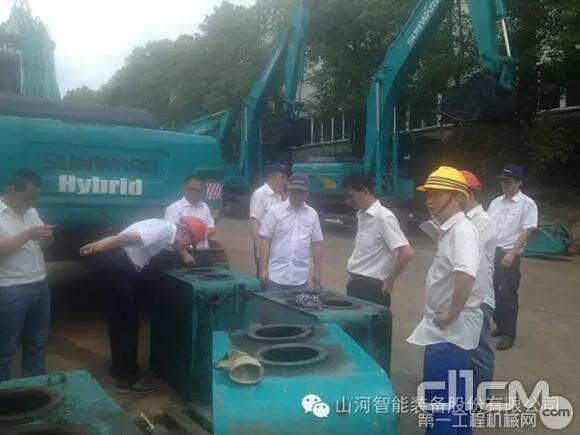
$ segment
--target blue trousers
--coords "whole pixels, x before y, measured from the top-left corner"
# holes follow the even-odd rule
[[[48,283],[44,280],[39,282],[5,287],[0,287],[0,381],[9,380],[11,363],[20,343],[23,347],[21,370],[24,377],[46,374],[45,354],[50,320],[50,295]]]
[[[477,393],[477,387],[483,382],[491,382],[493,379],[495,360],[494,349],[493,351],[491,332],[492,334],[492,322],[494,309],[490,306],[486,304],[482,304],[481,306],[484,316],[483,324],[478,347],[472,351],[472,362],[474,373],[474,388]]]
[[[426,390],[425,395],[426,403],[450,403],[448,387],[449,371],[457,371],[457,385],[456,389],[457,397],[466,400],[465,387],[465,379],[459,376],[459,370],[471,370],[471,351],[467,351],[451,343],[440,343],[432,345],[428,345],[425,349],[424,362],[424,381],[430,381],[434,382],[441,381],[445,382],[446,388],[442,390]],[[458,406],[450,411],[433,412],[433,425],[427,425],[426,435],[471,435],[470,414],[466,406]]]

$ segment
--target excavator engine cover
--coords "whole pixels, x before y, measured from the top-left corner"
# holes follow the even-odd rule
[[[441,114],[454,120],[469,122],[475,121],[488,122],[499,122],[506,121],[513,117],[515,110],[515,103],[513,92],[504,88],[500,83],[497,75],[487,69],[473,74],[464,84],[457,87],[452,90],[448,98],[445,98],[438,109]]]

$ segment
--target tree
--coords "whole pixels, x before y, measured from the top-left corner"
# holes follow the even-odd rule
[[[75,88],[70,90],[65,94],[63,98],[64,100],[81,102],[88,103],[99,103],[100,101],[99,95],[97,91],[91,89],[86,86],[81,86],[83,87]]]
[[[99,99],[111,104],[146,108],[152,111],[164,127],[178,129],[192,119],[225,109],[241,107],[253,82],[258,76],[280,31],[289,24],[294,9],[303,0],[257,0],[253,7],[241,7],[225,1],[206,17],[198,33],[181,36],[174,41],[153,41],[132,51],[125,64],[98,93]],[[558,126],[533,124],[537,108],[557,106],[562,88],[566,90],[569,103],[580,104],[580,88],[575,85],[580,64],[580,0],[506,0],[509,14],[509,31],[513,54],[518,60],[516,95],[519,119],[508,128],[469,127],[460,131],[449,147],[455,150],[471,149],[485,136],[490,142],[478,147],[487,154],[469,153],[490,168],[498,166],[500,157],[524,161],[531,170],[541,172],[554,165],[571,165],[579,149],[577,135],[564,134]],[[312,2],[308,55],[307,80],[313,90],[313,98],[309,107],[312,113],[324,116],[352,112],[363,113],[370,80],[387,48],[400,31],[418,0],[321,0]],[[398,106],[400,114],[410,107],[413,125],[434,120],[437,93],[462,81],[479,67],[478,56],[465,0],[458,1],[433,37],[416,70],[404,88]]]

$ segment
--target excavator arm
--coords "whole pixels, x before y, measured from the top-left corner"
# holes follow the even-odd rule
[[[241,112],[240,127],[240,158],[237,171],[228,174],[228,178],[236,186],[249,187],[262,176],[262,146],[260,138],[260,127],[269,98],[274,92],[281,88],[283,92],[281,109],[283,117],[287,120],[292,121],[298,119],[302,105],[298,100],[299,88],[303,80],[307,32],[309,24],[309,3],[313,0],[308,0],[296,9],[291,24],[279,37],[274,45],[270,57],[258,77],[253,84]],[[232,126],[233,114],[232,109],[227,110],[192,121],[185,127],[184,132],[213,136],[221,143]],[[233,169],[231,165],[227,165],[229,170]]]
[[[281,71],[284,75],[283,105],[282,110],[285,117],[291,121],[298,117],[301,106],[297,99],[298,89],[303,80],[305,56],[305,47],[309,22],[309,13],[307,5],[303,4],[295,11],[291,27],[284,31],[274,47],[270,58],[258,78],[254,83],[243,109],[241,123],[240,154],[239,172],[242,178],[248,186],[262,176],[262,164],[261,160],[262,152],[260,141],[260,125],[268,97],[274,89],[281,85]]]
[[[410,16],[403,29],[387,51],[372,79],[366,105],[367,116],[365,153],[363,165],[363,170],[375,174],[376,190],[399,197],[398,154],[398,142],[395,130],[395,109],[403,87],[409,77],[414,71],[430,40],[453,5],[455,0],[420,0]],[[511,110],[509,102],[514,79],[515,61],[510,54],[505,25],[505,8],[502,0],[468,0],[469,10],[479,54],[482,70],[466,82],[467,88],[457,89],[449,99],[444,101],[440,108],[441,112],[456,119],[467,120],[483,120],[501,117]],[[499,54],[497,26],[499,20],[502,25],[506,45],[507,57]]]

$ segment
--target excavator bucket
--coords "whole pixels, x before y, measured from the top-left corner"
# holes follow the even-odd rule
[[[488,70],[484,70],[474,74],[463,84],[451,90],[448,97],[444,98],[438,109],[439,113],[454,120],[469,122],[475,121],[486,122],[503,122],[507,121],[513,117],[515,113],[515,100],[512,91],[506,89],[500,84],[499,79],[496,74]]]

